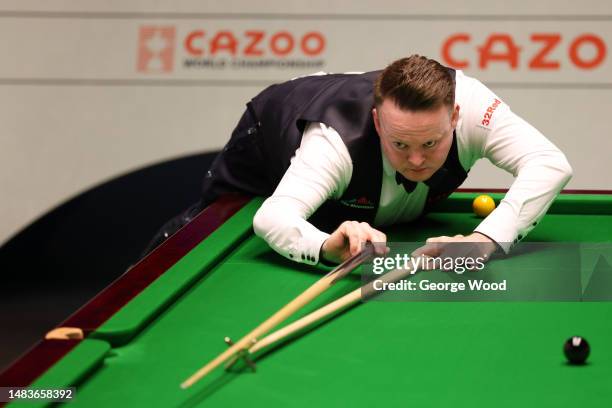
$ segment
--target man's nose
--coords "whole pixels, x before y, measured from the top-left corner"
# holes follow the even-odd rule
[[[418,152],[411,152],[408,156],[408,162],[410,166],[412,169],[416,169],[421,168],[425,161],[425,157],[422,153]]]

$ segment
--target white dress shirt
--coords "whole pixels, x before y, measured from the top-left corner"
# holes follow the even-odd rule
[[[563,153],[532,126],[513,113],[504,102],[497,104],[490,119],[485,117],[488,108],[501,99],[479,81],[457,70],[455,100],[460,108],[456,131],[459,159],[463,168],[468,171],[478,159],[484,158],[514,175],[515,179],[507,193],[495,210],[479,224],[475,230],[489,237],[499,244],[505,252],[528,234],[544,215],[554,198],[571,178],[572,170]],[[318,263],[321,246],[329,236],[305,220],[328,199],[339,199],[349,185],[353,169],[351,157],[339,134],[332,128],[322,123],[314,122],[306,126],[300,146],[296,151],[289,167],[272,196],[266,199],[254,217],[253,225],[256,234],[261,237],[278,253],[292,260],[312,264]],[[373,227],[413,220],[420,215],[424,207],[429,187],[420,181],[412,193],[407,193],[401,184],[396,183],[394,170],[382,152],[383,167],[381,195]]]

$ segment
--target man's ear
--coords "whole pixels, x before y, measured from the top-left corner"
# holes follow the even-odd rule
[[[378,113],[376,107],[374,107],[371,112],[372,112],[373,121],[374,121],[375,128],[379,136],[380,136],[380,126]]]
[[[455,104],[453,111],[451,115],[451,125],[453,129],[455,129],[457,125],[459,117],[460,107],[458,104]]]

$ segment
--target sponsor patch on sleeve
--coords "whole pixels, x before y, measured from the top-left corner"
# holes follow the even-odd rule
[[[502,101],[495,97],[491,104],[487,107],[486,111],[484,112],[482,116],[479,124],[481,127],[490,128],[491,123],[496,110],[502,103]]]

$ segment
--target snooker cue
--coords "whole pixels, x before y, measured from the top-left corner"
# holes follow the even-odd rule
[[[330,287],[338,280],[345,276],[362,263],[370,258],[375,253],[373,244],[367,243],[362,251],[348,259],[327,274],[257,327],[214,359],[198,370],[181,384],[181,388],[186,389],[213,370],[228,359],[241,350],[248,348],[257,342],[257,338],[265,334]]]
[[[253,354],[262,349],[281,341],[286,338],[303,329],[337,313],[352,305],[361,299],[362,295],[362,291],[373,290],[373,284],[370,282],[358,288],[338,299],[318,309],[288,325],[268,335],[249,348],[249,354]],[[412,273],[409,269],[395,269],[380,277],[380,280],[386,283],[395,282]]]

